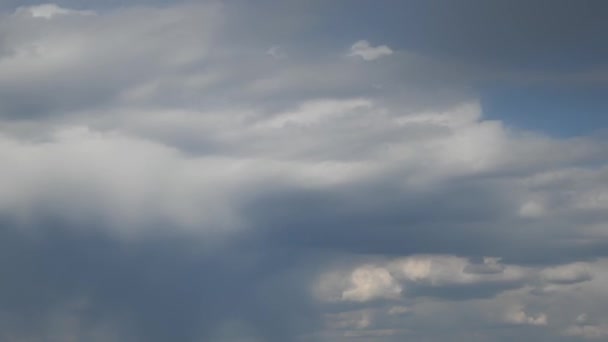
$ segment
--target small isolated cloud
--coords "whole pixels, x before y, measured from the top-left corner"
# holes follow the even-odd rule
[[[584,323],[588,321],[588,315],[586,314],[581,314],[576,317],[575,321],[580,324]]]
[[[386,56],[393,54],[393,50],[386,45],[372,46],[368,41],[364,40],[360,40],[355,43],[351,46],[349,56],[358,56],[367,61],[372,61],[380,58]]]
[[[276,59],[283,59],[287,58],[287,54],[285,52],[280,46],[274,45],[267,49],[266,53]]]
[[[351,286],[342,293],[342,299],[348,301],[363,302],[380,298],[398,298],[403,290],[396,280],[392,276],[387,269],[380,267],[368,266],[364,266],[355,270],[350,276]]]
[[[508,312],[505,317],[506,322],[509,323],[519,325],[544,326],[548,324],[548,318],[545,313],[531,314],[527,312],[522,308],[518,308]]]
[[[70,15],[74,14],[83,15],[92,15],[95,13],[92,11],[80,11],[71,9],[63,8],[53,3],[48,4],[44,4],[26,7],[21,7],[16,10],[15,14],[19,15],[22,14],[30,15],[31,17],[38,18],[50,19],[56,16],[61,15]]]
[[[521,207],[519,211],[519,215],[524,218],[538,218],[543,216],[545,212],[545,208],[543,204],[537,201],[532,201],[532,200],[524,203]]]

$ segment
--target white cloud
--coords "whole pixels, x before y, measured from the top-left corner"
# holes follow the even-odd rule
[[[65,115],[73,109],[89,110],[102,103],[111,107],[121,100],[120,95],[130,89],[154,82],[161,84],[181,75],[180,68],[201,62],[208,53],[211,35],[219,20],[218,9],[212,5],[203,4],[162,8],[137,7],[122,11],[108,11],[76,20],[67,20],[67,15],[88,13],[49,5],[20,8],[13,16],[3,18],[3,35],[6,39],[0,58],[0,88],[10,83],[11,91],[0,92],[0,109],[5,117]],[[31,20],[31,15],[48,17],[53,20]],[[179,81],[179,87],[184,88],[188,83]],[[134,99],[141,105],[142,96]],[[149,96],[158,94],[149,91]]]
[[[435,255],[425,255],[400,258],[377,265],[363,264],[349,271],[339,270],[329,270],[319,281],[315,286],[320,290],[320,296],[322,300],[333,301],[337,300],[361,302],[365,302],[380,298],[394,300],[408,295],[406,291],[409,285],[436,288],[455,286],[473,286],[481,284],[505,284],[511,282],[523,281],[531,277],[532,271],[521,267],[498,264],[498,258],[484,258],[484,268],[480,270],[479,267],[473,273],[470,266],[479,266],[468,262],[466,259],[453,256]],[[405,307],[395,306],[395,311]]]
[[[238,226],[237,216],[229,208],[230,188],[245,180],[232,178],[239,173],[239,164],[248,162],[221,158],[188,159],[178,151],[154,142],[125,136],[119,133],[102,133],[79,127],[58,130],[47,143],[35,144],[19,142],[6,138],[0,139],[0,156],[8,163],[4,170],[6,177],[0,182],[4,190],[0,199],[0,212],[14,216],[23,222],[29,222],[42,213],[60,214],[69,221],[81,224],[94,217],[101,216],[106,220],[105,224],[119,233],[128,233],[150,226],[152,230],[156,221],[170,222],[179,227],[204,231],[213,227],[220,230]],[[247,167],[247,173],[252,172],[253,168]]]
[[[398,265],[394,266],[397,270],[397,272],[402,273],[405,278],[414,281],[425,280],[431,275],[431,271],[432,261],[428,258],[416,258],[408,258],[402,261],[398,261]]]
[[[366,61],[371,61],[379,59],[379,58],[393,54],[393,50],[386,45],[372,46],[368,41],[364,40],[360,40],[353,44],[350,49],[350,56],[356,56],[360,57]]]
[[[562,284],[566,284],[577,283],[592,280],[592,274],[588,265],[584,263],[573,263],[575,264],[562,265],[545,269],[541,271],[541,277],[546,281],[550,283]]]
[[[272,46],[265,52],[269,55],[274,58],[279,60],[287,58],[287,55],[281,47],[277,45],[273,45],[275,46]]]
[[[350,286],[342,292],[341,299],[348,301],[363,302],[379,298],[398,298],[402,291],[401,287],[386,269],[378,267],[366,265],[356,269],[352,273],[350,277]]]
[[[575,320],[577,324],[578,323],[581,324],[587,322],[588,320],[588,315],[586,314],[581,314],[577,316]]]
[[[551,214],[569,215],[602,208],[603,194],[593,185],[601,182],[602,169],[587,170],[589,183],[579,182],[582,177],[574,172],[560,177],[575,181],[568,193],[575,198],[587,199],[581,209],[570,201],[554,201],[556,186],[546,193],[540,172],[558,172],[563,167],[600,157],[606,150],[604,142],[588,138],[561,140],[506,129],[501,122],[484,119],[479,101],[472,99],[436,109],[434,105],[413,110],[408,99],[390,99],[372,94],[361,96],[342,96],[338,92],[364,81],[373,68],[362,66],[352,69],[337,56],[330,62],[290,61],[278,71],[256,48],[253,62],[217,43],[214,34],[220,25],[217,8],[206,6],[160,8],[140,8],[99,14],[87,21],[45,22],[33,24],[22,18],[12,18],[8,41],[19,53],[0,59],[0,80],[10,92],[0,92],[1,106],[16,101],[6,112],[31,113],[30,104],[41,104],[45,117],[32,117],[34,142],[24,143],[12,120],[3,120],[5,146],[29,156],[9,169],[17,175],[30,175],[27,179],[15,181],[8,189],[27,189],[1,199],[6,212],[37,212],[28,205],[43,202],[50,192],[57,203],[87,207],[101,206],[116,220],[142,226],[150,212],[185,227],[209,224],[241,225],[233,187],[224,184],[246,185],[251,194],[263,193],[269,179],[278,180],[282,186],[332,191],[338,187],[361,186],[383,182],[403,196],[414,191],[437,189],[461,177],[517,172],[521,177],[506,178],[494,196],[501,198],[502,207],[495,210],[509,212],[497,226],[510,225],[511,215],[551,219]],[[464,284],[502,274],[500,264],[468,265],[466,261],[450,261],[453,266],[439,266],[443,261],[433,260],[431,281],[442,285],[450,277]],[[72,158],[85,160],[87,165],[123,163],[125,168],[83,168],[76,177],[62,177],[58,161]],[[136,177],[147,169],[129,159],[130,149],[148,151],[141,163],[159,164],[165,174]],[[166,185],[167,179],[180,185],[162,200],[148,200],[150,194],[157,193],[156,182]],[[195,211],[198,204],[207,202],[210,197],[218,208],[217,221]],[[97,139],[94,147],[114,151],[92,155],[73,147]],[[272,79],[272,92],[249,92],[252,85]],[[51,180],[70,190],[65,195],[46,189]],[[310,85],[326,87],[323,97],[306,95]],[[77,138],[63,139],[75,127],[85,128]],[[212,84],[245,83],[225,91]],[[233,91],[240,96],[219,101],[217,96]],[[70,106],[80,98],[85,109]],[[450,269],[468,267],[464,275]],[[90,214],[90,209],[82,209],[77,216]],[[32,169],[51,169],[49,175]],[[136,188],[131,193],[120,189],[131,186]],[[156,22],[140,19],[159,16]],[[77,161],[63,163],[77,168]],[[542,213],[536,199],[542,199]],[[65,212],[58,204],[53,210]],[[64,89],[55,95],[51,89]],[[15,34],[22,27],[24,34]]]
[[[525,218],[538,218],[543,216],[545,212],[545,208],[543,204],[538,201],[533,200],[529,200],[522,204],[519,211],[519,215]]]
[[[299,107],[296,111],[284,113],[275,116],[268,121],[260,124],[261,127],[282,128],[287,125],[294,125],[307,126],[317,124],[322,124],[326,122],[330,122],[338,117],[342,115],[355,115],[363,110],[373,108],[373,103],[365,99],[350,99],[348,100],[319,100],[305,103]]]
[[[498,258],[485,257],[482,264],[474,264],[463,258],[451,256],[414,256],[393,261],[390,265],[390,269],[395,273],[396,277],[406,281],[426,283],[431,286],[445,286],[463,284],[476,284],[481,283],[504,282],[522,280],[527,276],[527,272],[524,268],[513,266],[508,266],[500,264]]]
[[[15,11],[15,15],[29,14],[31,17],[36,18],[52,19],[56,16],[67,15],[95,15],[95,11],[81,10],[74,10],[66,8],[61,7],[56,4],[51,3],[49,4],[44,4],[33,6],[24,7],[20,7]]]
[[[505,316],[505,321],[512,324],[521,325],[544,326],[548,324],[548,316],[544,313],[532,314],[528,313],[522,308],[515,308],[507,313]]]

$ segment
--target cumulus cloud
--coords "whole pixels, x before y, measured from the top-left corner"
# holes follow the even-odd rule
[[[393,298],[400,295],[401,291],[401,287],[397,284],[391,275],[386,269],[366,266],[354,270],[350,277],[351,286],[343,291],[340,298],[344,300],[361,301],[366,301],[377,298]]]
[[[548,319],[545,313],[534,314],[530,314],[526,312],[520,308],[521,309],[516,309],[506,314],[505,318],[508,323],[517,324],[529,325],[536,326],[544,326],[548,324]]]
[[[53,3],[48,4],[43,4],[34,6],[20,7],[15,11],[15,15],[22,15],[27,14],[34,18],[38,18],[51,19],[56,16],[67,15],[93,15],[96,13],[94,11],[82,10],[74,10],[66,8],[61,7]]]
[[[364,302],[380,298],[393,300],[401,298],[424,296],[444,297],[459,297],[453,292],[471,289],[469,296],[484,296],[495,294],[508,289],[520,287],[524,285],[526,281],[532,279],[533,270],[515,266],[498,265],[496,258],[485,258],[486,264],[481,270],[480,265],[468,262],[466,259],[453,256],[435,255],[415,256],[390,261],[381,266],[362,265],[345,274],[342,270],[330,271],[321,278],[318,286],[324,290],[323,295],[325,300],[336,300]],[[487,268],[493,268],[490,272]]]
[[[373,46],[366,40],[361,40],[356,42],[351,46],[350,51],[350,56],[357,56],[361,58],[366,61],[372,61],[393,54],[393,50],[386,45]]]

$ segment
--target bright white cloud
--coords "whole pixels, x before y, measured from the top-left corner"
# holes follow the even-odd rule
[[[505,317],[506,322],[519,325],[544,326],[548,324],[548,316],[544,313],[532,314],[528,313],[521,308],[517,308],[507,313]]]
[[[364,40],[360,40],[353,44],[350,49],[350,56],[356,56],[360,57],[366,61],[372,61],[393,54],[393,50],[386,45],[372,46],[368,41]]]
[[[383,268],[372,266],[363,266],[353,271],[350,277],[350,286],[342,292],[341,297],[343,300],[350,301],[363,302],[379,298],[396,298],[401,294],[402,290],[401,286],[393,278],[389,271]]]
[[[461,284],[471,284],[493,282],[502,282],[515,281],[523,279],[527,276],[526,269],[512,266],[508,267],[499,263],[499,259],[488,257],[480,264],[475,264],[470,262],[465,259],[451,256],[415,256],[395,261],[391,263],[390,267],[398,277],[407,281],[427,283],[431,286],[445,286]]]
[[[56,4],[51,3],[49,4],[44,4],[33,6],[21,7],[16,10],[15,15],[29,14],[32,18],[38,18],[51,19],[56,16],[67,15],[93,15],[96,13],[94,11],[82,10],[74,10],[66,8],[61,7]]]
[[[426,255],[398,259],[390,261],[383,265],[362,265],[346,273],[342,270],[332,270],[323,276],[316,286],[323,289],[321,298],[325,300],[337,300],[365,302],[379,298],[396,300],[402,296],[408,296],[407,289],[410,285],[435,288],[454,286],[473,286],[481,284],[497,284],[521,281],[531,278],[531,270],[520,267],[499,264],[497,258],[485,258],[484,263],[480,265],[472,264],[463,258],[439,255]]]

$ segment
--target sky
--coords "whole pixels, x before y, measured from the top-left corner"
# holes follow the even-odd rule
[[[28,0],[0,0],[0,340],[11,342],[165,342],[413,342],[600,341],[608,338],[608,170],[608,41],[608,4],[604,1],[444,0],[224,1],[69,0],[44,3]]]

